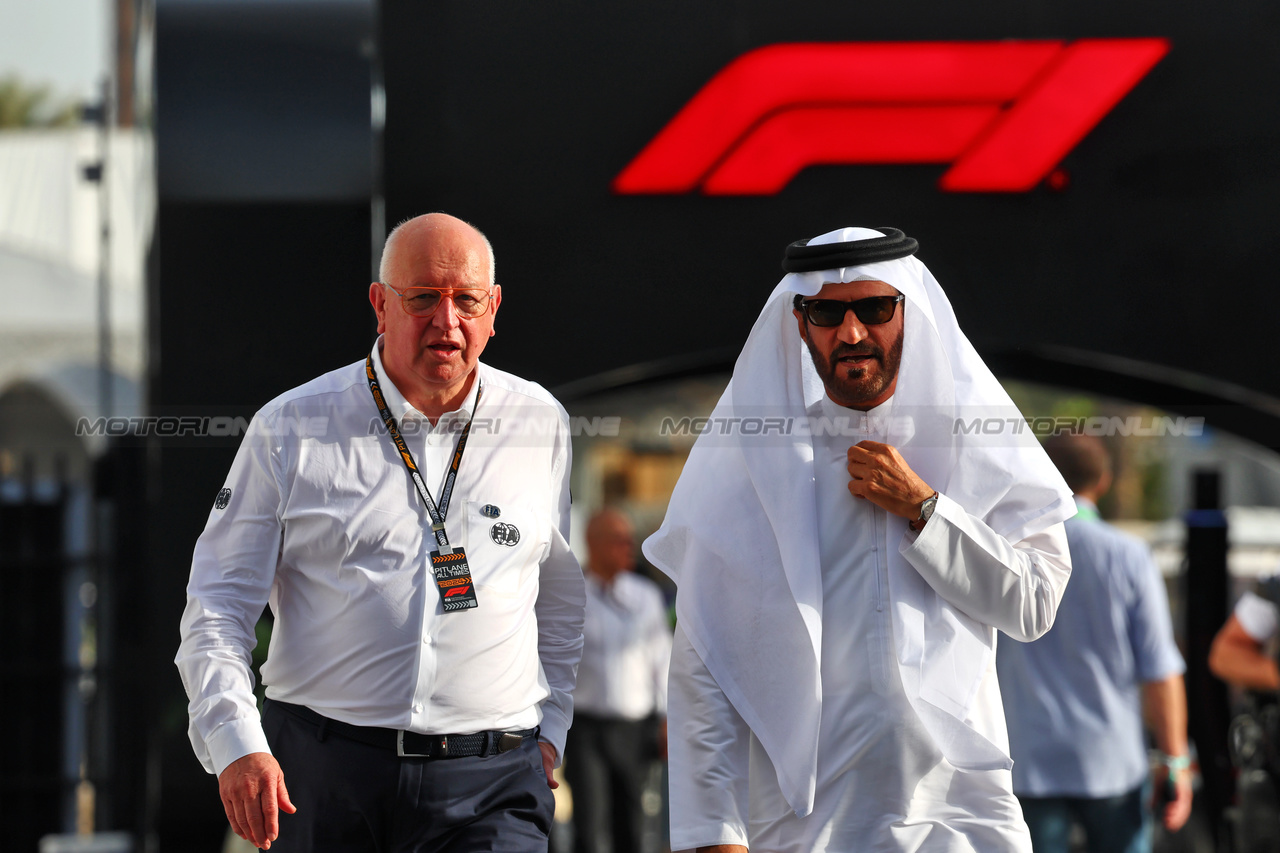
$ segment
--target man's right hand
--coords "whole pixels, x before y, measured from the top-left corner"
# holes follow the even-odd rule
[[[265,851],[278,836],[279,828],[278,812],[282,810],[291,814],[297,811],[289,799],[280,765],[270,753],[251,753],[230,764],[219,776],[219,791],[230,826],[237,835]]]

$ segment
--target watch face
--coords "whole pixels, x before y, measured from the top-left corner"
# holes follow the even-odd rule
[[[937,502],[937,497],[933,496],[924,501],[921,508],[920,520],[928,520],[933,513]]]

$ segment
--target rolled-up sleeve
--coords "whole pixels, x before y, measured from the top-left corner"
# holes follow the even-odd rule
[[[1134,653],[1135,668],[1139,679],[1145,682],[1155,682],[1183,674],[1186,669],[1185,662],[1175,643],[1169,606],[1163,578],[1150,551],[1143,542],[1125,542],[1127,565],[1133,566],[1133,595],[1128,608],[1129,641]]]
[[[189,700],[189,736],[197,757],[208,772],[218,774],[236,759],[254,752],[270,752],[262,727],[253,690],[250,656],[256,644],[255,626],[267,602],[274,579],[282,532],[279,514],[281,490],[268,430],[256,416],[235,458],[223,488],[195,548],[181,628],[181,642],[175,661]]]
[[[901,553],[938,595],[976,621],[992,626],[1014,639],[1027,642],[1042,636],[1052,625],[1072,568],[1064,525],[1058,523],[1016,542],[1010,542],[944,495],[940,495],[933,516],[920,533],[907,532],[900,547]]]
[[[1245,632],[1258,643],[1265,643],[1277,634],[1278,616],[1276,605],[1250,591],[1246,591],[1239,600],[1233,612]]]

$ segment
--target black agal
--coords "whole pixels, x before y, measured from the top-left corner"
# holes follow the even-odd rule
[[[808,240],[795,241],[786,248],[781,268],[788,273],[799,273],[862,265],[906,257],[915,253],[919,247],[917,241],[895,228],[884,227],[875,229],[883,233],[884,237],[818,245],[808,245]]]

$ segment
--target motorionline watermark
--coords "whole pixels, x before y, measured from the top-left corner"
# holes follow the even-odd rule
[[[470,420],[472,435],[515,436],[548,436],[556,434],[560,427],[559,421],[549,418],[494,417],[490,418],[478,417]],[[620,435],[622,418],[618,416],[570,416],[569,421],[569,434],[573,437],[616,437]],[[466,430],[469,421],[461,419],[452,419],[444,422],[443,428],[433,427],[428,421],[416,419],[397,424],[397,430],[403,435],[434,433],[458,434]],[[367,435],[382,435],[389,431],[381,418],[370,419],[367,429]]]
[[[1030,434],[1040,438],[1064,434],[1104,437],[1197,437],[1203,435],[1205,427],[1205,417],[1154,415],[1146,416],[1130,415],[1126,416],[1047,416],[1019,418],[986,417],[956,418],[953,423],[952,435],[1015,435]]]
[[[659,434],[664,437],[702,436],[801,437],[888,435],[907,436],[915,433],[917,424],[911,415],[863,416],[732,416],[665,418],[659,423]],[[1202,436],[1205,428],[1205,417],[1152,415],[1145,416],[1031,417],[957,417],[952,420],[951,431],[952,436],[976,436],[1031,435],[1042,438],[1065,433],[1107,437],[1118,436],[1129,437]]]
[[[911,430],[912,420],[909,416],[887,417],[863,416],[842,417],[778,416],[718,416],[714,417],[666,417],[659,423],[659,435],[663,437],[696,436],[706,435],[717,436],[741,435],[750,437],[793,436],[806,437],[866,435],[872,433],[899,433]]]
[[[83,417],[78,419],[75,430],[77,437],[126,437],[149,436],[172,437],[213,437],[217,438],[240,437],[250,433],[251,422],[249,418],[233,416],[114,416],[93,418]],[[329,423],[326,417],[292,419],[293,423],[289,425],[295,435],[322,435]]]
[[[241,416],[158,415],[150,416],[81,417],[77,422],[75,432],[78,437],[240,438],[250,434],[320,438],[331,437],[331,418],[327,416],[281,417],[266,421],[257,421]],[[555,418],[494,417],[472,419],[471,433],[475,435],[512,436],[551,436],[561,429],[561,423]],[[620,434],[621,416],[574,416],[569,418],[569,434],[573,437],[616,437]],[[434,432],[434,428],[425,420],[411,420],[398,425],[398,430],[405,435]],[[379,418],[372,418],[367,425],[366,435],[382,435],[388,430]],[[459,434],[466,426],[467,421],[454,419],[445,422],[443,432]]]

